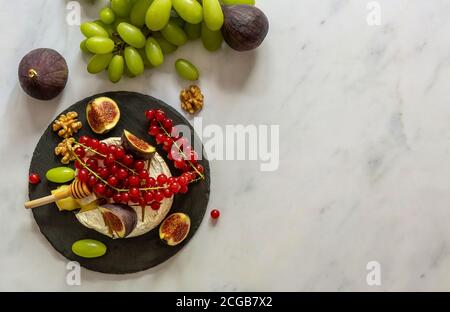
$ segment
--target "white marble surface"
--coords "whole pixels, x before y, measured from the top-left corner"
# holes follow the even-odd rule
[[[251,290],[342,291],[450,290],[450,87],[450,3],[446,0],[381,0],[381,26],[369,26],[366,21],[368,12],[365,0],[257,0],[270,17],[271,29],[265,44],[254,53],[236,53],[227,48],[216,54],[209,55],[196,43],[183,48],[160,69],[139,78],[112,85],[106,79],[88,75],[84,69],[86,62],[79,52],[78,44],[82,37],[78,29],[65,24],[65,0],[2,1],[0,24],[2,31],[0,69],[0,166],[1,172],[0,203],[0,290],[127,291],[163,291],[184,290],[217,291]],[[173,73],[172,64],[176,56],[189,57],[203,72],[201,85],[208,100],[202,115],[206,124],[266,123],[281,124],[280,169],[272,173],[260,173],[258,163],[242,161],[212,161],[212,190],[210,208],[218,207],[224,215],[214,227],[207,217],[193,240],[174,258],[153,270],[127,276],[110,276],[82,270],[82,286],[66,286],[66,260],[54,250],[40,233],[30,213],[22,208],[27,196],[27,171],[33,149],[44,129],[59,112],[76,101],[94,93],[111,90],[133,90],[159,97],[179,109],[178,92],[184,84]],[[36,47],[53,47],[66,56],[70,69],[70,80],[62,96],[48,103],[32,100],[23,93],[17,82],[17,65],[23,54]],[[382,285],[369,287],[366,282],[366,264],[373,259],[381,263]],[[84,20],[94,17],[98,7],[94,1],[82,1]]]

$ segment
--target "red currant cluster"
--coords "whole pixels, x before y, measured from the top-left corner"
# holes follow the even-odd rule
[[[174,162],[174,167],[182,171],[185,172],[192,171],[202,179],[204,178],[204,167],[198,163],[198,155],[193,149],[186,138],[179,136],[178,132],[172,120],[167,117],[164,111],[159,109],[157,110],[149,110],[145,112],[146,117],[150,124],[148,130],[148,134],[154,137],[157,144],[162,145],[163,150],[168,153],[168,159]]]

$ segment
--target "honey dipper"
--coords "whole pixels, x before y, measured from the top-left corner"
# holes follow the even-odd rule
[[[79,200],[87,197],[91,195],[92,193],[86,184],[82,182],[77,179],[75,179],[70,186],[70,187],[63,191],[56,192],[54,194],[27,202],[25,204],[25,208],[30,209],[38,207],[64,199],[70,197],[72,197]]]

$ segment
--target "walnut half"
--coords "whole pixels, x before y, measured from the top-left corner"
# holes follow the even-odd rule
[[[200,89],[197,85],[192,85],[187,89],[182,90],[180,95],[181,105],[182,109],[191,114],[194,114],[202,109],[204,104],[204,97]]]
[[[76,159],[73,153],[72,154],[72,150],[74,147],[75,143],[75,139],[73,138],[66,138],[60,143],[59,143],[55,149],[55,155],[59,156],[60,155],[62,156],[61,163],[64,164],[68,164]]]
[[[77,112],[67,112],[69,113],[60,115],[58,119],[54,121],[54,122],[52,127],[53,131],[58,131],[58,135],[63,138],[68,138],[73,136],[73,134],[77,133],[80,128],[82,127],[82,123],[77,119],[78,115]]]

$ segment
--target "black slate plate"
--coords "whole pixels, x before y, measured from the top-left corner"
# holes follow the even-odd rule
[[[159,238],[158,227],[145,235],[134,238],[113,240],[93,230],[86,228],[78,222],[73,212],[60,212],[55,204],[48,205],[33,209],[33,215],[41,231],[57,251],[70,260],[78,261],[83,267],[95,271],[113,274],[122,274],[138,272],[151,268],[165,261],[178,252],[192,237],[202,222],[208,204],[210,189],[210,177],[209,164],[204,154],[200,163],[204,166],[206,179],[190,186],[188,194],[182,195],[176,195],[171,212],[183,212],[191,216],[191,230],[186,240],[181,244],[175,247],[166,246]],[[63,112],[74,111],[79,112],[79,119],[83,124],[83,128],[77,135],[86,135],[102,139],[114,136],[121,136],[123,129],[127,129],[156,146],[156,142],[147,133],[148,124],[144,114],[145,110],[156,108],[163,109],[169,118],[173,119],[175,125],[188,125],[193,136],[195,135],[192,127],[184,117],[171,107],[159,100],[149,96],[132,92],[108,92],[89,97],[73,105]],[[49,125],[35,149],[31,163],[30,172],[36,172],[40,174],[43,181],[36,186],[30,185],[29,190],[29,199],[34,199],[48,195],[57,185],[45,181],[45,174],[49,168],[61,166],[59,157],[54,155],[54,149],[61,139],[54,133]],[[101,96],[106,96],[115,100],[119,105],[121,112],[121,118],[115,129],[103,137],[95,134],[91,131],[85,117],[86,104],[91,100]],[[106,256],[94,259],[84,259],[72,253],[71,247],[74,242],[86,238],[99,240],[107,245],[108,249]],[[166,153],[157,147],[160,155],[164,157],[173,175],[178,175],[177,171],[166,157]]]

